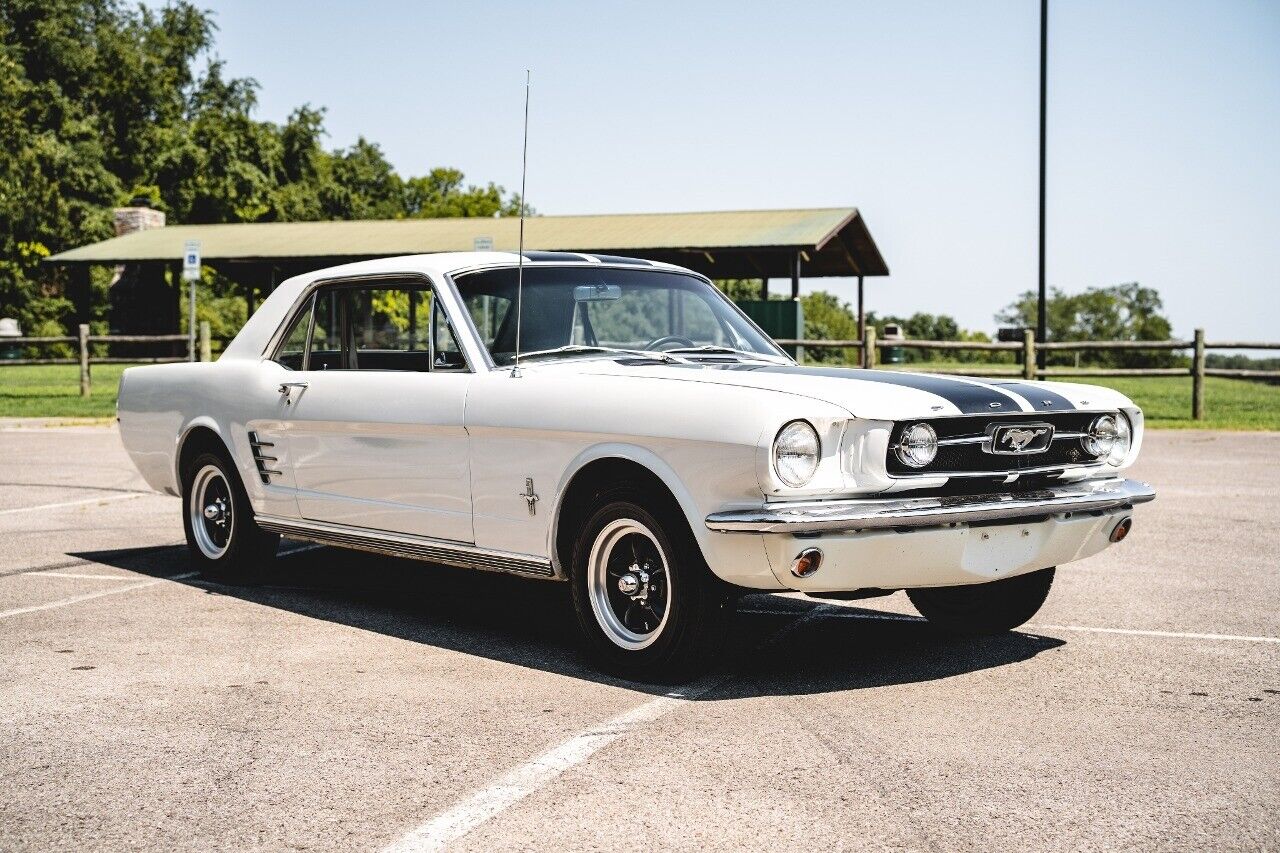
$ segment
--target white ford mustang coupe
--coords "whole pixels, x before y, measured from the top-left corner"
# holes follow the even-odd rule
[[[1044,601],[1057,565],[1092,555],[1128,534],[1133,506],[1155,497],[1148,485],[1119,477],[1139,453],[1142,412],[1114,390],[1090,386],[798,366],[706,279],[683,268],[620,257],[541,252],[488,252],[413,256],[356,263],[292,278],[270,295],[216,362],[137,367],[125,371],[117,409],[124,446],[151,487],[182,497],[187,540],[196,565],[207,573],[242,579],[265,565],[283,536],[447,564],[566,581],[587,646],[602,666],[636,678],[680,681],[710,661],[737,596],[748,590],[794,590],[835,599],[858,599],[905,589],[919,612],[944,630],[975,634],[1007,631],[1030,619]]]

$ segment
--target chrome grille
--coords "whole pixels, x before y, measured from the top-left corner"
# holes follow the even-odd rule
[[[1006,415],[924,419],[896,423],[891,434],[886,463],[888,472],[892,477],[983,476],[1000,476],[1018,473],[1046,473],[1072,467],[1101,464],[1100,460],[1086,452],[1081,441],[1098,412],[1077,412],[1045,413],[1038,412]],[[1054,431],[1053,439],[1044,451],[1028,453],[992,453],[991,434],[996,426],[1049,425]],[[904,430],[915,423],[927,423],[936,431],[939,441],[938,454],[930,464],[922,468],[912,468],[901,461],[895,451]]]

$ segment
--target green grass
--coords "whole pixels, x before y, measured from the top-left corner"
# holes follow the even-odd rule
[[[1219,377],[1205,377],[1205,420],[1197,421],[1191,419],[1192,382],[1190,376],[1156,376],[1152,377],[1055,377],[1053,381],[1099,385],[1115,389],[1127,396],[1143,409],[1147,426],[1151,428],[1192,429],[1260,430],[1280,431],[1280,384]],[[912,369],[953,369],[966,366],[953,362],[920,362],[911,365]],[[1011,370],[1010,378],[1021,379],[1016,366],[972,364],[972,370]]]
[[[1205,387],[1206,420],[1191,421],[1191,382],[1189,377],[1143,377],[1099,378],[1089,377],[1065,380],[1111,387],[1127,395],[1144,409],[1148,427],[1247,430],[1280,430],[1280,385],[1208,376]],[[92,369],[92,397],[79,397],[78,366],[72,365],[0,366],[0,416],[25,417],[108,418],[114,417],[119,377],[126,365],[96,365]]]
[[[8,366],[0,364],[0,417],[114,418],[120,375],[128,365],[116,364],[95,365],[91,367],[92,395],[83,399],[79,392],[79,365],[30,365]]]

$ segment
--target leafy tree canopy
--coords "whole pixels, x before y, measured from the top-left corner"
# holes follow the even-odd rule
[[[519,200],[498,185],[469,185],[458,170],[441,168],[419,177],[399,176],[376,143],[362,138],[348,149],[325,149],[324,110],[306,104],[297,108],[283,125],[254,119],[258,85],[252,78],[229,78],[220,62],[210,59],[216,28],[210,14],[182,0],[157,10],[113,0],[7,0],[0,4],[0,258],[0,316],[17,315],[28,333],[53,333],[71,310],[60,285],[38,262],[47,254],[112,236],[111,209],[141,194],[166,213],[171,224],[416,217],[509,215],[518,211]]]

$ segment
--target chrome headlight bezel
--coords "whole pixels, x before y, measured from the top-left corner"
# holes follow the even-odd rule
[[[1099,461],[1111,458],[1111,452],[1115,450],[1116,442],[1120,437],[1120,419],[1116,412],[1107,412],[1089,422],[1089,427],[1084,433],[1084,437],[1080,439],[1080,445],[1088,455]]]
[[[810,483],[817,472],[821,456],[821,440],[815,427],[806,420],[793,420],[784,425],[775,436],[771,451],[772,470],[779,481],[791,488],[801,488]]]
[[[894,450],[897,457],[905,466],[918,469],[926,467],[935,460],[938,450],[938,438],[935,430],[928,423],[915,423],[903,429]]]
[[[1133,428],[1129,418],[1125,412],[1119,412],[1116,417],[1117,435],[1110,452],[1106,457],[1106,462],[1110,465],[1116,467],[1122,466],[1128,457],[1133,445]]]

